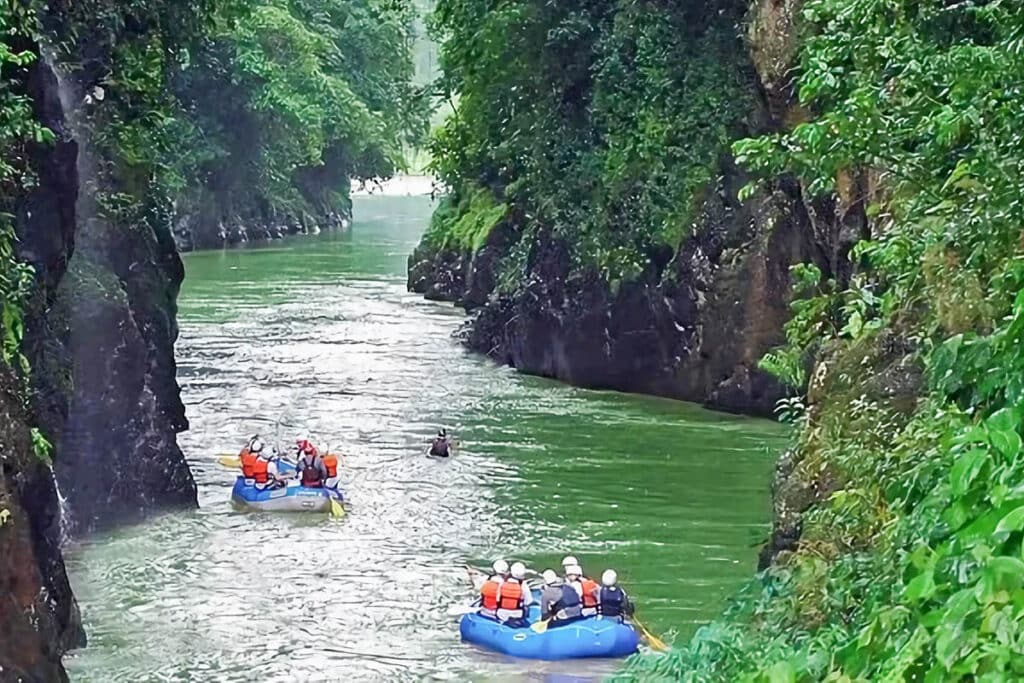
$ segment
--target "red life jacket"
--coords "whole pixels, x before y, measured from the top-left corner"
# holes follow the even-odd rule
[[[255,474],[254,466],[259,457],[246,448],[241,451],[240,456],[242,475],[245,478],[250,479],[254,478]]]
[[[266,484],[269,480],[268,461],[258,457],[257,456],[253,465],[253,475],[252,477],[257,484]]]
[[[598,602],[597,591],[599,587],[595,581],[584,577],[581,580],[583,591],[581,598],[583,608],[597,608]]]
[[[524,596],[522,584],[517,579],[508,579],[500,587],[498,603],[499,608],[505,610],[520,610],[523,608]]]
[[[481,591],[481,605],[483,609],[493,611],[498,608],[499,600],[499,595],[504,585],[492,580],[489,580],[483,584]]]

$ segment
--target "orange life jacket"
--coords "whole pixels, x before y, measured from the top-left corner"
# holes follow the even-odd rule
[[[256,454],[251,452],[247,447],[241,451],[240,456],[242,474],[244,478],[250,479],[254,478],[255,474],[254,466],[259,457]]]
[[[483,584],[481,591],[481,605],[484,609],[493,611],[498,608],[499,600],[499,596],[504,584],[500,584],[495,581],[489,580]]]
[[[500,587],[498,604],[500,609],[507,610],[522,610],[524,597],[522,584],[517,579],[508,579]]]
[[[268,461],[258,457],[256,457],[253,466],[253,475],[252,477],[257,484],[266,484],[269,480]]]
[[[583,592],[581,598],[583,608],[597,608],[598,602],[597,591],[599,587],[595,581],[584,577],[581,581]]]
[[[324,463],[327,470],[328,478],[332,478],[337,477],[338,461],[338,457],[333,454],[328,454],[323,457]]]

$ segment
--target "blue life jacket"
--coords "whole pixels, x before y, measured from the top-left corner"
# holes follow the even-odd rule
[[[602,586],[600,590],[599,599],[599,610],[602,615],[612,617],[619,617],[623,615],[624,611],[626,598],[624,592],[617,586],[610,587]]]
[[[566,620],[576,619],[582,616],[582,603],[579,595],[571,585],[566,584],[562,586],[562,594],[552,607],[552,612],[557,613],[563,610]]]

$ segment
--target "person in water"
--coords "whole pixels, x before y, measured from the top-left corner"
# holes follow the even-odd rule
[[[634,606],[625,591],[617,585],[617,572],[613,569],[607,569],[602,576],[602,585],[598,592],[598,605],[599,613],[605,618],[616,619],[621,622],[627,617],[632,616],[634,612]]]
[[[297,470],[302,486],[316,488],[322,487],[328,476],[327,468],[318,451],[308,439],[303,439],[297,442]]]
[[[541,609],[541,620],[550,620],[550,626],[555,627],[573,622],[582,618],[582,603],[579,595],[574,587],[562,581],[553,570],[547,569],[543,574],[545,584],[542,590]]]
[[[509,577],[510,567],[506,561],[499,559],[494,562],[492,566],[493,572],[482,585],[480,592],[481,607],[478,611],[481,615],[497,620],[501,588],[505,581]]]
[[[245,483],[253,485],[258,489],[268,489],[278,488],[286,484],[285,480],[280,477],[277,465],[274,456],[265,446],[258,436],[251,437],[249,442],[239,455],[241,463],[242,474],[245,479]]]
[[[527,626],[526,616],[533,599],[532,594],[525,580],[526,568],[522,562],[516,562],[511,565],[508,577],[501,583],[498,594],[498,606],[496,613],[498,620],[513,628],[521,628]]]
[[[440,457],[449,457],[451,448],[451,442],[446,433],[446,430],[442,428],[433,440],[428,455]]]

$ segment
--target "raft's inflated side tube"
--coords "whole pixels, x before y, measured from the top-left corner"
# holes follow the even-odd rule
[[[272,489],[260,489],[252,485],[247,485],[245,479],[239,475],[232,490],[232,499],[236,504],[256,510],[275,512],[329,512],[331,497],[341,502],[343,498],[340,490],[326,487],[314,488],[301,486],[298,481],[291,481],[287,487]],[[279,467],[282,472],[295,469],[294,465],[281,460]]]
[[[599,616],[582,619],[562,626],[550,627],[542,633],[537,633],[529,628],[511,628],[491,619],[475,613],[464,615],[460,622],[460,633],[463,640],[513,657],[544,660],[557,660],[581,658],[616,658],[628,656],[638,651],[640,636],[632,626],[622,623],[617,619],[605,619]],[[539,606],[534,602],[529,613],[529,622],[533,623],[539,619]]]

